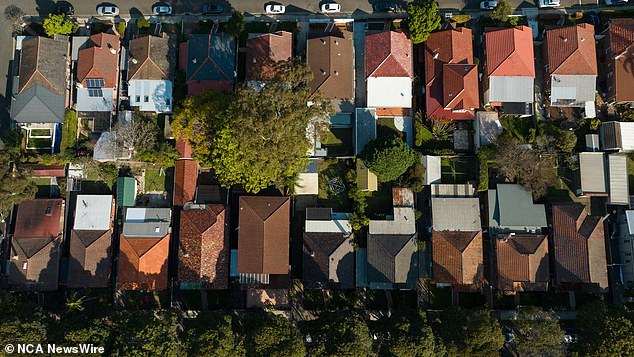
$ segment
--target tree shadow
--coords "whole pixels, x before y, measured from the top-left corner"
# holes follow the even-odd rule
[[[36,0],[36,11],[38,12],[38,16],[42,18],[46,17],[48,14],[53,12],[55,5],[55,1],[51,0]]]

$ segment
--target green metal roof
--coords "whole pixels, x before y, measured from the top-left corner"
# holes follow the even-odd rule
[[[136,195],[136,182],[134,178],[130,177],[119,177],[117,180],[117,189],[116,187],[117,194],[117,198],[116,202],[118,207],[132,207],[135,205]]]
[[[497,190],[489,190],[489,204],[490,226],[504,228],[535,228],[547,226],[544,204],[534,204],[533,201],[532,193],[521,185],[513,184],[497,184]]]

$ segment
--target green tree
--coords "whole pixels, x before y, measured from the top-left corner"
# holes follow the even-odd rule
[[[139,29],[146,29],[150,27],[150,24],[148,20],[142,17],[141,17],[136,20],[136,27]]]
[[[47,338],[48,322],[51,322],[43,312],[40,306],[30,302],[25,302],[19,301],[16,297],[5,292],[0,292],[0,306],[3,306],[0,310],[0,340],[6,343],[19,344],[30,344],[47,343]]]
[[[69,35],[77,31],[78,25],[72,21],[63,14],[50,14],[44,19],[43,26],[44,30],[47,36],[51,37],[56,34]]]
[[[623,308],[609,308],[606,303],[602,301],[598,301],[581,307],[578,311],[577,316],[576,324],[579,334],[579,348],[582,355],[607,357],[610,356],[634,356],[634,324]]]
[[[405,187],[410,188],[414,192],[421,192],[424,187],[424,179],[426,170],[424,165],[423,165],[418,158],[417,160],[413,165],[409,167],[405,173],[399,178],[399,185]]]
[[[442,338],[447,349],[448,355],[452,356],[467,357],[487,357],[499,354],[499,350],[502,348],[503,340],[502,332],[498,321],[491,316],[488,310],[466,310],[456,307],[451,307],[445,310],[440,318],[436,323],[434,327],[435,332]]]
[[[245,345],[248,356],[269,357],[304,357],[307,353],[298,329],[292,322],[283,317],[263,312],[257,312],[246,316],[244,323],[247,329],[246,334]]]
[[[540,308],[536,307],[530,307],[519,311],[517,319],[512,321],[512,328],[515,334],[515,343],[520,354],[526,356],[548,356],[555,357],[564,355],[563,337],[564,333],[560,326],[558,318],[552,312],[544,311]]]
[[[311,327],[307,329],[313,340],[309,350],[311,356],[369,356],[373,355],[372,346],[372,340],[370,336],[369,328],[363,318],[354,312],[322,312],[317,320],[312,321]]]
[[[497,20],[502,22],[506,22],[509,20],[509,16],[511,15],[513,11],[509,3],[505,0],[501,0],[497,2],[497,6],[492,11],[490,16],[493,20]]]
[[[407,22],[407,26],[410,33],[410,37],[413,43],[416,44],[426,41],[432,31],[440,28],[441,22],[441,18],[438,12],[436,1],[415,1],[409,3],[407,9],[408,18]]]
[[[234,11],[231,17],[227,23],[225,27],[225,32],[237,37],[245,30],[245,22],[244,15],[240,12]]]
[[[27,171],[22,169],[17,163],[17,160],[12,161],[11,154],[7,151],[0,151],[0,219],[5,219],[10,213],[14,205],[18,205],[24,201],[34,198],[37,191],[35,183],[29,176]]]
[[[380,182],[387,182],[395,180],[405,173],[407,169],[415,163],[417,159],[417,155],[401,138],[394,136],[388,136],[375,139],[366,145],[361,154],[361,157],[368,168],[375,173]]]
[[[246,354],[242,340],[234,335],[232,327],[232,316],[230,315],[215,313],[202,313],[195,319],[191,321],[187,321],[187,350],[189,355],[196,356],[236,357],[245,356]]]
[[[122,39],[125,37],[126,23],[125,21],[122,21],[117,24],[117,32],[119,33],[119,37]]]
[[[179,337],[180,324],[175,313],[163,310],[150,312],[148,311],[128,311],[119,315],[115,321],[116,331],[113,346],[113,355],[118,356],[177,356],[184,352],[180,344]]]
[[[407,357],[431,357],[441,355],[440,351],[442,348],[437,341],[431,328],[426,321],[426,316],[424,311],[411,311],[407,310],[400,313],[396,312],[387,320],[390,338],[382,351],[381,355]]]
[[[358,185],[358,178],[355,170],[349,170],[346,175],[346,180],[348,189],[347,194],[353,205],[351,214],[349,216],[349,220],[351,225],[354,230],[358,230],[368,225],[370,220],[366,212],[368,204],[367,203],[367,198],[371,196],[371,192],[367,192],[359,190]]]

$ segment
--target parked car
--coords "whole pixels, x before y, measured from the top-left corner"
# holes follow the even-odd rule
[[[560,0],[539,0],[538,4],[539,8],[557,7],[560,6]]]
[[[480,4],[480,9],[483,10],[492,10],[496,8],[497,6],[497,1],[482,1]]]
[[[323,3],[321,6],[321,12],[324,13],[337,13],[341,11],[341,5],[335,2],[329,2],[327,3]]]
[[[281,4],[268,4],[265,6],[265,10],[267,14],[281,14],[285,13],[285,6]]]
[[[74,9],[73,5],[66,1],[60,1],[55,4],[55,12],[58,14],[63,14],[68,16],[72,16],[74,13]]]
[[[606,5],[610,5],[608,6],[615,5],[624,5],[628,4],[628,0],[605,0]]]
[[[202,5],[202,11],[203,15],[208,15],[221,14],[224,10],[222,6],[218,4],[206,3]]]
[[[374,11],[377,12],[392,12],[396,11],[396,5],[390,1],[388,0],[389,1],[384,1],[375,3],[373,6]]]
[[[101,5],[97,7],[97,11],[98,15],[103,16],[118,16],[119,14],[119,10],[117,6],[113,5]]]
[[[172,14],[172,10],[171,6],[164,4],[158,4],[153,6],[152,10],[153,14],[158,16],[165,15],[170,15]]]

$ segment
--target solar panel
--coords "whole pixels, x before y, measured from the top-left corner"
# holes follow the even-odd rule
[[[89,97],[103,97],[103,91],[99,88],[89,88],[88,91]]]
[[[86,79],[86,86],[90,88],[103,88],[104,86],[104,80],[102,79]]]

